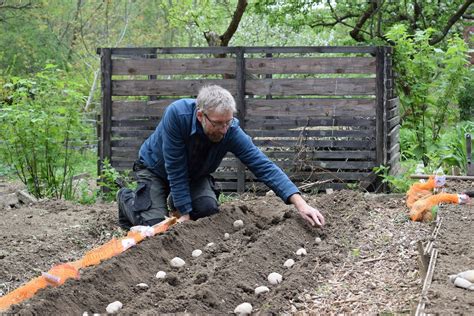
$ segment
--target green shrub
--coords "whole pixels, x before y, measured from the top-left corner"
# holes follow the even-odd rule
[[[129,176],[130,171],[119,172],[112,166],[106,157],[103,162],[98,184],[101,188],[101,198],[108,202],[114,201],[116,196],[117,192],[120,188],[118,184],[120,184],[131,189],[136,189],[137,184],[136,181]]]
[[[458,97],[459,108],[460,112],[460,120],[474,120],[474,74],[471,69],[471,73],[466,82],[465,87],[460,93]]]
[[[456,106],[456,98],[463,87],[464,79],[467,75],[467,44],[457,36],[449,39],[446,47],[435,47],[429,44],[431,36],[435,30],[429,29],[422,31],[417,31],[414,35],[410,35],[405,25],[395,25],[387,34],[387,38],[396,44],[394,52],[394,67],[398,77],[396,83],[397,93],[400,97],[401,103],[401,114],[403,127],[410,129],[413,133],[404,135],[414,140],[416,144],[402,149],[402,154],[409,155],[414,155],[426,165],[430,164],[430,152],[437,147],[441,134],[445,131],[448,124],[452,124],[458,120],[458,112]]]
[[[53,65],[47,65],[45,69],[29,78],[9,77],[4,80],[0,102],[0,132],[2,139],[0,146],[0,155],[4,163],[13,168],[21,181],[27,185],[29,191],[38,198],[49,197],[71,199],[73,194],[72,179],[74,172],[74,166],[81,158],[80,149],[90,142],[93,130],[82,122],[81,107],[84,101],[83,95],[79,92],[81,87],[68,80],[66,74],[58,69]]]

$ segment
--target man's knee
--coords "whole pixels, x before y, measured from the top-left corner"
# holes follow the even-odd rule
[[[192,202],[193,207],[193,211],[189,214],[192,220],[196,220],[200,218],[209,216],[218,213],[219,211],[217,200],[211,197],[205,196],[198,198]]]

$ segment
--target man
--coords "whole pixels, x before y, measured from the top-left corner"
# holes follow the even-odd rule
[[[182,99],[173,103],[166,109],[161,121],[154,132],[141,146],[138,159],[134,166],[138,180],[137,190],[121,189],[117,195],[119,210],[119,224],[126,229],[136,225],[153,225],[162,221],[168,216],[167,197],[171,195],[170,204],[180,215],[179,222],[198,219],[218,212],[218,194],[215,189],[213,179],[210,174],[216,170],[227,152],[231,152],[237,157],[254,173],[257,178],[271,188],[285,203],[294,205],[302,217],[312,225],[324,226],[324,218],[320,212],[307,204],[296,187],[282,170],[264,155],[253,143],[250,137],[240,128],[238,120],[233,117],[236,110],[235,101],[230,92],[218,85],[203,87],[199,92],[197,99]]]

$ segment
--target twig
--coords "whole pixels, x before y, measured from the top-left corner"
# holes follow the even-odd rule
[[[362,260],[357,263],[366,263],[378,261],[388,259],[392,257],[393,256],[384,256],[382,255],[377,258],[374,258]]]
[[[298,189],[306,189],[312,187],[316,185],[322,184],[333,181],[335,179],[326,179],[328,180],[323,180],[310,183],[299,186]]]

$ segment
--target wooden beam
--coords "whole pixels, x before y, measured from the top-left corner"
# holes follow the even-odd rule
[[[461,180],[474,181],[474,176],[461,176],[447,175],[445,176],[447,180]],[[409,176],[412,179],[427,179],[432,175],[423,175],[413,174]]]
[[[111,49],[101,49],[101,76],[102,102],[101,127],[101,143],[102,147],[100,160],[102,161],[106,158],[110,159],[111,155],[111,111],[112,99],[111,70]]]
[[[245,128],[246,107],[245,94],[246,76],[244,51],[243,49],[239,49],[236,55],[236,74],[235,72],[237,94],[236,101],[238,109],[238,117],[240,121],[241,128]],[[238,161],[237,169],[237,192],[242,193],[245,191],[245,171],[246,167],[241,163],[243,162]]]

